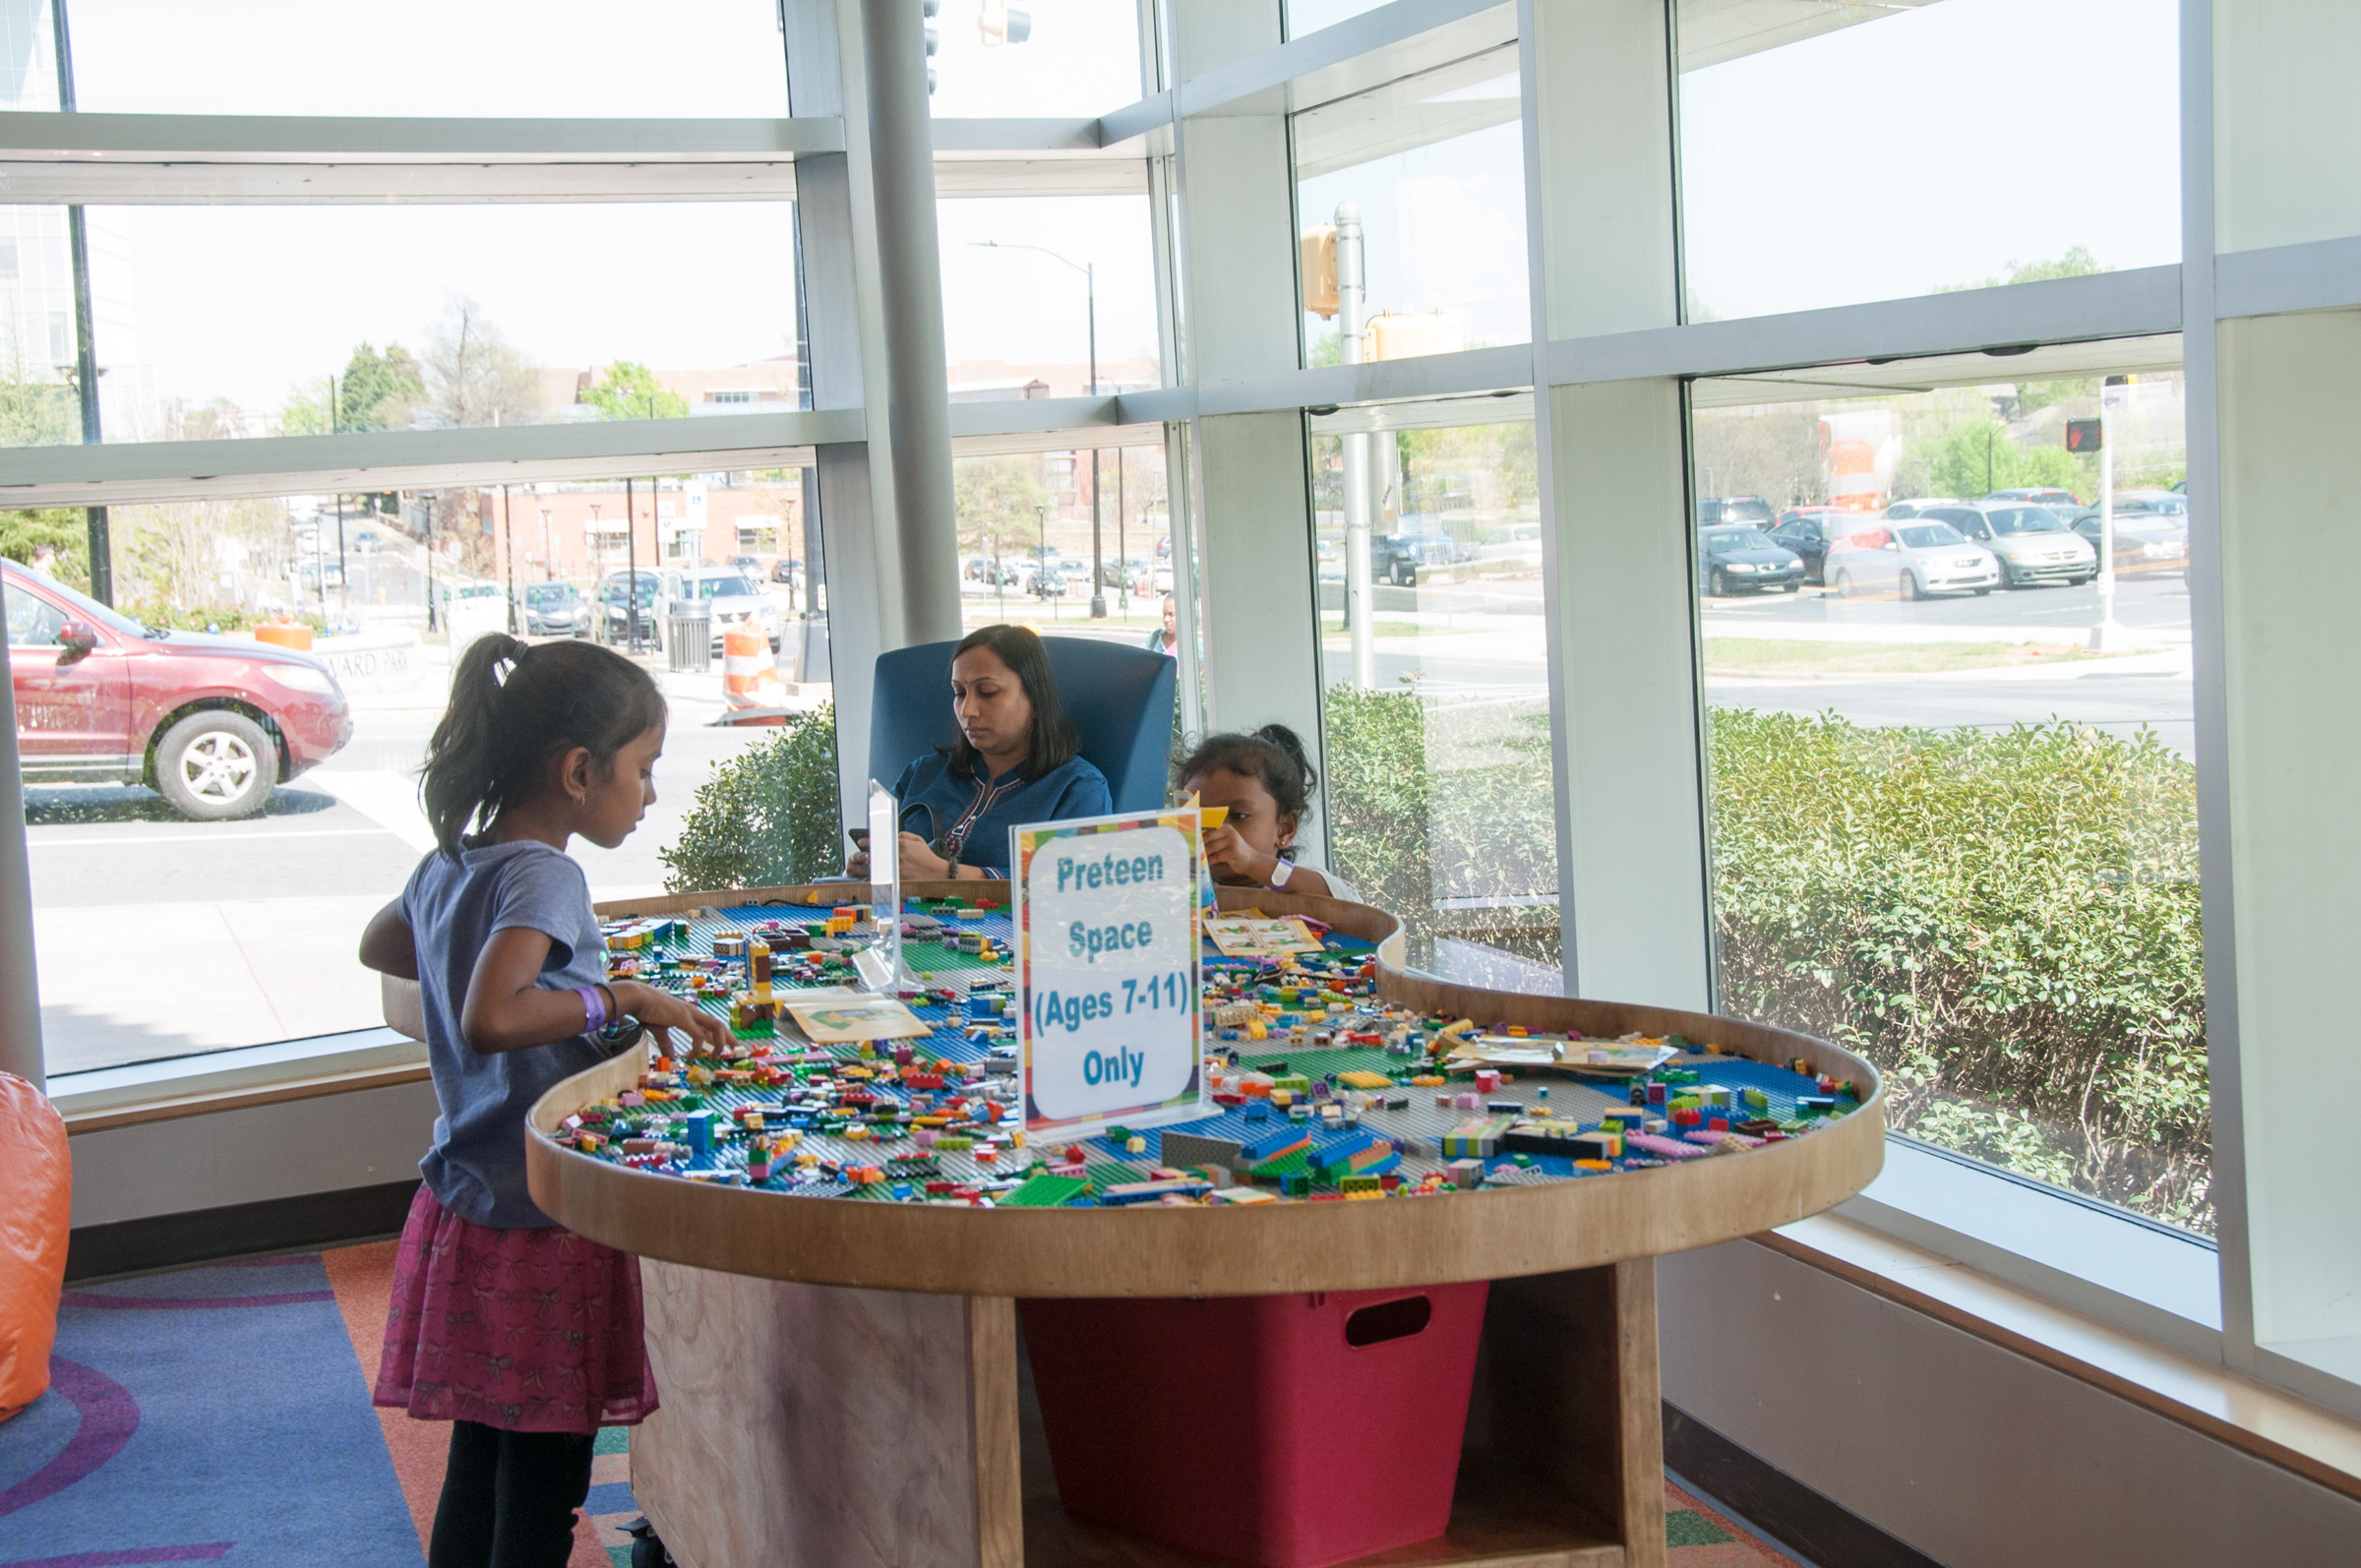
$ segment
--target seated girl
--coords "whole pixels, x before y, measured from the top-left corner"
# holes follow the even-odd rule
[[[1358,902],[1358,894],[1338,875],[1294,864],[1295,844],[1316,781],[1301,739],[1285,725],[1270,724],[1250,734],[1225,733],[1205,738],[1176,769],[1182,791],[1196,794],[1202,809],[1226,809],[1225,820],[1204,834],[1205,856],[1215,881],[1223,885],[1253,886]]]
[[[1056,680],[1038,635],[1028,627],[998,625],[978,629],[956,645],[948,682],[961,738],[950,747],[909,762],[892,788],[899,807],[901,875],[905,881],[1003,878],[1007,875],[1010,827],[1042,821],[1108,814],[1113,809],[1109,785],[1099,769],[1079,754],[1079,739],[1059,700]],[[848,858],[847,874],[862,879],[871,874],[867,852]]]

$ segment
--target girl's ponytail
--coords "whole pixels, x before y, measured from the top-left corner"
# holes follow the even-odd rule
[[[1300,781],[1298,790],[1286,792],[1306,804],[1317,783],[1303,741],[1289,726],[1274,722],[1262,727],[1254,733],[1257,738],[1269,742],[1279,750],[1296,770]],[[1304,806],[1292,808],[1300,813]]]
[[[664,721],[666,704],[648,672],[608,649],[575,640],[533,646],[506,633],[489,633],[469,644],[454,671],[447,711],[431,736],[421,786],[425,812],[441,851],[455,858],[472,824],[488,830],[503,812],[523,802],[538,785],[538,773],[551,756],[574,747],[586,748],[603,767],[631,741]]]

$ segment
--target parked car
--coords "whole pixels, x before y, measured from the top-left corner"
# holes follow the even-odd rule
[[[1703,499],[1698,502],[1698,522],[1700,527],[1738,524],[1761,526],[1771,523],[1777,515],[1777,510],[1761,497],[1749,495]]]
[[[749,622],[760,627],[773,653],[780,649],[781,624],[778,608],[755,577],[733,567],[700,568],[678,574],[668,585],[668,606],[698,603],[708,608],[713,651],[721,652],[726,632]]]
[[[2180,570],[2188,556],[2188,533],[2185,514],[2118,511],[2113,519],[2113,550],[2115,571],[2120,573]],[[2101,515],[2095,508],[2075,518],[2071,527],[2097,551],[2101,538]]]
[[[759,580],[762,573],[761,561],[757,557],[749,555],[738,555],[731,558],[724,564]]]
[[[1718,525],[1699,530],[1699,573],[1711,595],[1722,598],[1743,590],[1796,592],[1805,574],[1802,560],[1796,553],[1775,543],[1761,528],[1745,525]]]
[[[1843,538],[1831,549],[1826,563],[1832,588],[1842,597],[1893,594],[1907,600],[1939,593],[1969,591],[1979,595],[1989,594],[2003,576],[2000,560],[1994,553],[1969,540],[1950,524],[1927,516],[1875,525]]]
[[[590,631],[590,619],[578,589],[571,582],[544,581],[525,584],[522,592],[520,612],[523,633],[527,635],[582,636]]]
[[[1445,534],[1429,532],[1388,534],[1372,538],[1370,545],[1370,571],[1373,578],[1380,578],[1395,586],[1416,585],[1420,570],[1454,565],[1461,559],[1457,542]]]
[[[2044,581],[2062,581],[2076,586],[2089,581],[2097,572],[2095,549],[2072,530],[2057,513],[2045,508],[2015,505],[1926,506],[1916,513],[1921,517],[1949,523],[1970,541],[1983,545],[1999,558],[2003,584],[2013,589]]]
[[[327,759],[346,744],[354,728],[345,696],[327,664],[305,653],[248,639],[153,629],[12,562],[0,564],[23,777],[28,781],[129,783],[156,790],[183,815],[202,821],[246,817],[262,810],[274,786]]]
[[[1855,530],[1874,524],[1874,519],[1866,514],[1833,507],[1796,508],[1781,514],[1768,532],[1774,543],[1798,555],[1803,565],[1805,580],[1819,584],[1826,584],[1825,563],[1830,548]]]
[[[631,639],[631,605],[626,585],[634,574],[626,570],[607,573],[597,586],[593,635],[609,645],[625,645]],[[639,569],[636,574],[637,632],[640,645],[661,650],[663,574],[653,569]]]
[[[800,574],[800,563],[790,558],[782,557],[772,564],[769,573],[770,580],[775,583],[790,584],[796,581]]]
[[[1973,504],[1955,498],[1913,498],[1892,502],[1884,510],[1884,517],[1890,521],[1921,515],[1927,508],[1963,508]]]
[[[1994,491],[1983,499],[1988,504],[2016,503],[2043,506],[2069,514],[2082,509],[2084,503],[2070,491],[2053,487],[2029,487]]]

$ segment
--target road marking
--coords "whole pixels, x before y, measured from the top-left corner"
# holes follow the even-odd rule
[[[345,836],[400,836],[382,826],[350,829],[309,829],[212,834],[190,832],[101,837],[34,837],[39,830],[37,825],[28,830],[28,848],[64,847],[131,846],[272,842],[284,840]]]

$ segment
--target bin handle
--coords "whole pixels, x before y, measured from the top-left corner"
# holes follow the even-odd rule
[[[1359,1349],[1416,1336],[1423,1331],[1432,1319],[1431,1297],[1422,1294],[1364,1306],[1349,1314],[1344,1328],[1348,1347]]]

